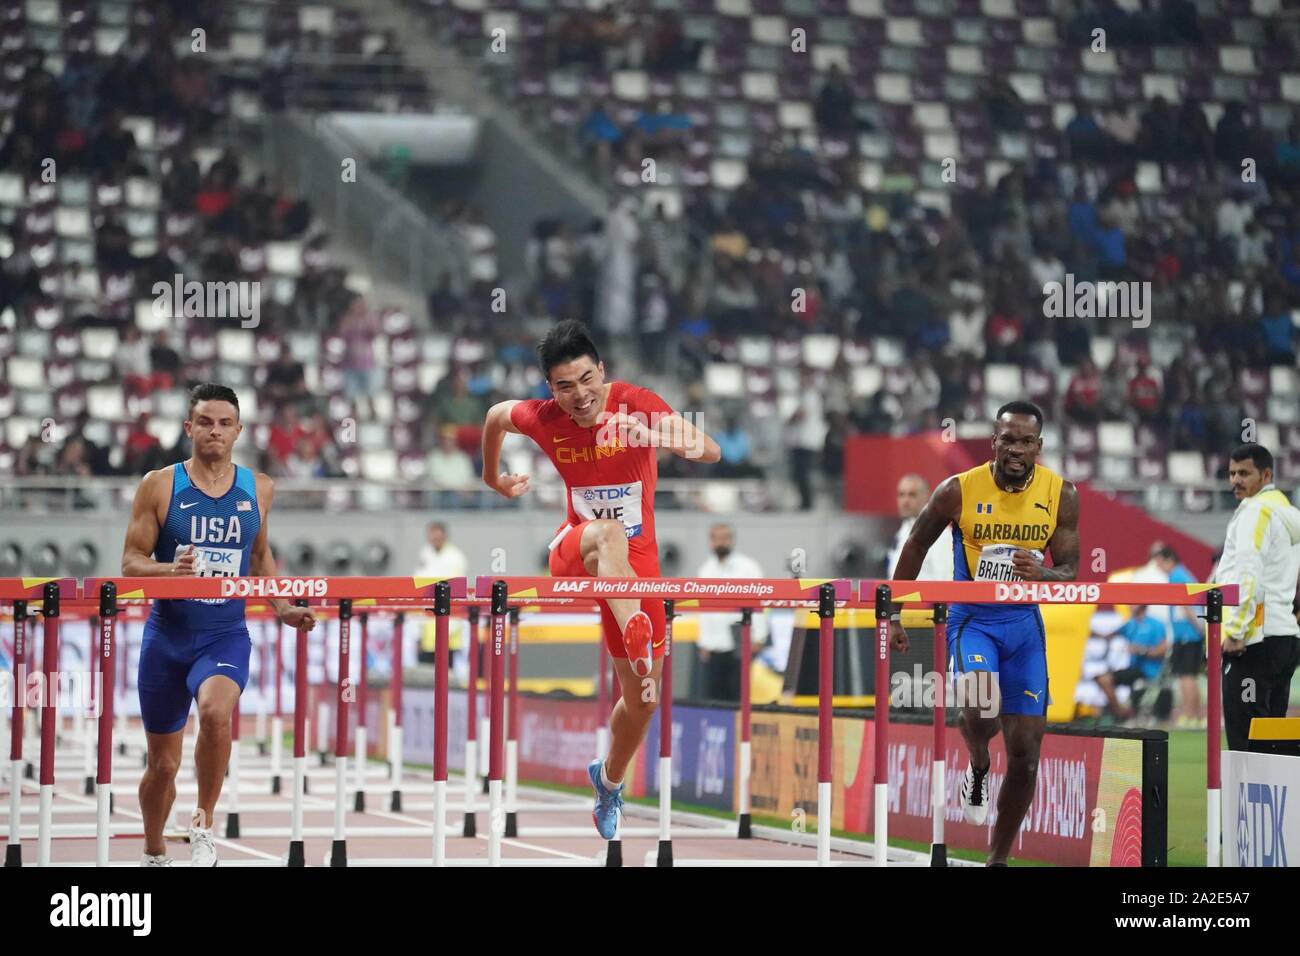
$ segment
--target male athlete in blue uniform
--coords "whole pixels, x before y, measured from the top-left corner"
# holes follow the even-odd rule
[[[1074,485],[1036,463],[1042,446],[1043,412],[1031,402],[1010,402],[998,410],[992,438],[993,459],[940,483],[916,521],[898,559],[894,580],[914,580],[928,551],[945,527],[953,526],[955,581],[1070,581],[1076,577],[1079,553],[1079,499]],[[960,795],[965,820],[982,825],[988,814],[987,776],[991,763],[988,744],[1001,728],[1007,756],[1007,772],[1001,788],[988,865],[1003,867],[1033,797],[1049,698],[1045,630],[1036,604],[952,604],[947,628],[950,663],[968,690],[982,675],[993,674],[999,695],[960,710],[960,728],[971,758]],[[892,647],[907,650],[908,636],[895,613],[891,625]],[[1043,564],[1043,551],[1051,552],[1052,567]]]
[[[212,824],[230,753],[232,711],[247,681],[251,643],[245,620],[245,601],[232,599],[156,600],[146,625],[139,657],[138,688],[149,759],[138,790],[146,837],[142,866],[169,865],[162,833],[176,795],[174,783],[182,751],[182,737],[192,700],[198,701],[199,729],[195,750],[198,797],[189,832],[192,866],[216,866]],[[191,391],[189,419],[183,425],[193,444],[191,459],[147,474],[138,488],[124,546],[121,572],[126,576],[275,576],[276,570],[268,543],[267,521],[273,498],[272,480],[232,463],[232,447],[242,430],[237,395],[227,387],[204,383]],[[310,610],[272,599],[282,623],[310,630],[316,623]]]

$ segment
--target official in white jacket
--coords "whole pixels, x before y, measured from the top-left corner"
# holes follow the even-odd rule
[[[930,489],[926,481],[918,474],[909,474],[901,477],[896,490],[898,515],[902,522],[888,555],[886,574],[892,576],[903,545],[907,541],[917,517],[929,499]],[[942,531],[939,537],[927,552],[916,580],[953,581],[953,545],[950,525]]]
[[[1223,639],[1223,713],[1229,749],[1247,751],[1251,718],[1285,716],[1289,701],[1290,682],[1300,660],[1300,627],[1293,609],[1300,569],[1300,513],[1273,483],[1273,456],[1259,444],[1245,444],[1230,455],[1229,480],[1239,504],[1228,525],[1223,550],[1214,581],[1240,586],[1239,606],[1224,608]]]
[[[739,700],[740,666],[750,667],[750,661],[740,661],[738,650],[741,614],[705,613],[700,615],[697,651],[699,663],[699,694],[710,700],[734,702]],[[704,561],[696,575],[701,578],[762,578],[763,572],[757,561],[735,551],[735,533],[731,525],[720,523],[711,528],[709,534],[710,557]],[[756,650],[766,632],[766,621],[757,609],[751,623],[751,637]]]

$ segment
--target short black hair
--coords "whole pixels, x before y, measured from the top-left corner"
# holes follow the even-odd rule
[[[1250,459],[1261,473],[1266,469],[1274,469],[1274,458],[1267,448],[1257,443],[1245,443],[1236,448],[1229,456],[1231,461],[1238,462]]]
[[[600,362],[599,354],[586,328],[579,320],[563,320],[550,330],[539,343],[537,349],[539,364],[544,376],[549,380],[550,370],[558,365],[573,361],[583,356],[590,356],[595,364]]]
[[[234,406],[238,415],[240,410],[238,398],[235,392],[229,387],[214,383],[204,383],[194,387],[190,392],[189,415],[192,419],[194,410],[198,403],[204,401],[222,401],[227,402]]]
[[[1014,400],[1006,403],[999,408],[995,416],[995,423],[1005,414],[1032,416],[1036,421],[1041,434],[1044,421],[1044,415],[1040,407],[1033,402],[1021,400]]]
[[[1154,556],[1164,560],[1168,560],[1178,562],[1180,558],[1174,548],[1166,544],[1156,549]]]

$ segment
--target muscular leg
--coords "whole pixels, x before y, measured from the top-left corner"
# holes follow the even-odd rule
[[[231,717],[240,693],[239,685],[230,679],[220,675],[214,675],[203,682],[198,692],[199,728],[195,751],[198,798],[195,813],[197,827],[212,828],[215,810],[227,768],[231,746]]]
[[[997,719],[981,718],[979,710],[972,708],[965,708],[961,713],[958,723],[969,753],[971,766],[977,769],[987,769],[990,765],[991,760],[988,749],[989,742],[998,733],[999,725]]]
[[[627,540],[623,524],[619,521],[604,519],[588,521],[583,528],[580,544],[581,558],[588,574],[601,577],[639,577],[629,562]],[[641,608],[639,599],[619,599],[606,602],[621,631],[625,629],[628,619]]]
[[[617,784],[623,780],[628,766],[643,740],[657,706],[663,663],[663,658],[655,660],[651,676],[644,678],[637,676],[626,658],[612,658],[622,691],[620,699],[614,707],[610,721],[611,741],[604,769],[610,782]]]
[[[176,796],[175,781],[179,768],[184,730],[168,734],[146,733],[147,745],[147,765],[139,783],[138,794],[144,823],[145,841],[145,853],[152,855],[165,854],[164,827]]]
[[[1005,863],[1010,850],[1034,795],[1041,743],[1046,723],[1045,717],[1013,714],[1004,714],[1001,719],[1008,764],[1007,772],[999,795],[997,820],[994,829],[989,863]]]

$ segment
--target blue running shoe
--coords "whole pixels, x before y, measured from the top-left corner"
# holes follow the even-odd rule
[[[603,760],[598,757],[589,764],[588,773],[596,794],[596,802],[593,812],[593,821],[600,835],[607,840],[614,839],[623,802],[622,796],[623,784],[612,790],[604,786],[601,780]]]

